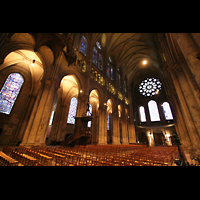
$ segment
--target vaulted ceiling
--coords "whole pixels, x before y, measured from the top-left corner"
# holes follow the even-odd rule
[[[148,75],[150,73],[159,73],[161,66],[161,61],[156,42],[156,37],[155,33],[106,33],[106,44],[104,48],[106,52],[106,57],[108,58],[110,56],[114,62],[117,68],[118,68],[122,71],[124,76],[132,82],[135,77]],[[93,33],[92,40],[93,42],[97,41],[101,41],[102,33]],[[141,64],[145,59],[148,63],[145,65]]]

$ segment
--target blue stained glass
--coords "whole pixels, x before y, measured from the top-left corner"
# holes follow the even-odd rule
[[[86,38],[84,37],[86,36],[82,36],[81,47],[80,48],[80,52],[81,52],[86,56],[87,45],[88,43]]]
[[[99,50],[100,48],[101,50],[101,44],[100,46],[99,42],[96,42],[96,44]]]
[[[107,75],[110,79],[110,66],[108,62],[107,65]]]
[[[112,65],[111,68],[111,80],[114,80],[113,69]]]
[[[77,104],[78,103],[76,98],[74,96],[71,100],[70,105],[68,117],[67,123],[72,124],[76,123],[75,122],[74,116],[75,117],[76,116]]]
[[[102,72],[103,70],[103,59],[101,54],[99,54],[99,60],[98,67]]]
[[[107,130],[109,130],[109,116],[108,114],[107,121]]]
[[[95,64],[97,67],[97,51],[95,47],[93,49],[93,62],[92,60],[93,64]]]
[[[121,78],[119,73],[118,73],[116,78],[118,87],[121,89]]]
[[[24,81],[23,77],[18,73],[13,73],[11,74],[10,74],[6,80],[6,81],[3,86],[0,93],[0,112],[7,114],[10,114],[12,108],[18,95],[22,85]]]

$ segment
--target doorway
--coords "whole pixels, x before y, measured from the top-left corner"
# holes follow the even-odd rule
[[[162,145],[163,145],[163,136],[162,132],[154,132],[153,134],[154,136],[155,146]]]

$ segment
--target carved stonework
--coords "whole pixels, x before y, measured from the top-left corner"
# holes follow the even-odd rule
[[[178,74],[182,72],[183,72],[183,70],[180,64],[178,64],[173,68],[175,69],[173,69],[176,74]]]
[[[63,51],[65,57],[68,62],[68,66],[69,66],[74,63],[75,63],[77,59],[77,55],[76,55],[69,53],[65,52],[67,51]]]

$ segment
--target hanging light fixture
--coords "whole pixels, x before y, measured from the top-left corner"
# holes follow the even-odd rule
[[[101,43],[102,47],[105,47],[106,43],[106,35],[107,34],[103,33],[101,39]]]
[[[144,65],[148,63],[147,62],[145,59],[143,62]]]

